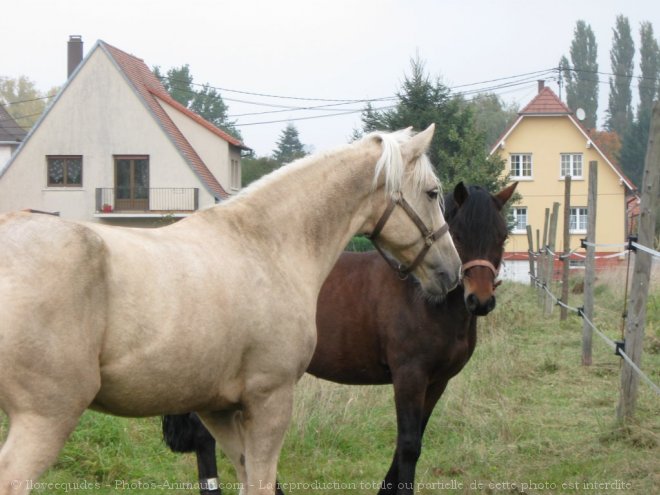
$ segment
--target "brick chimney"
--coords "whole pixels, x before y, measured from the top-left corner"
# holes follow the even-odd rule
[[[542,93],[541,92],[544,88],[545,82],[544,80],[539,80],[537,81],[538,85],[538,93]]]
[[[83,43],[81,35],[70,35],[68,43],[67,61],[68,63],[67,78],[69,78],[79,65],[83,58]]]

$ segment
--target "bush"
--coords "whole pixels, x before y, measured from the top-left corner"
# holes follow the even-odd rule
[[[374,250],[374,246],[369,239],[363,236],[354,236],[348,244],[344,250],[355,252],[364,252]]]

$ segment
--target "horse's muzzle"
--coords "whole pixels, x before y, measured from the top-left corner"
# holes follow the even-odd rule
[[[476,294],[471,293],[466,296],[465,301],[466,307],[469,312],[473,315],[478,316],[484,316],[491,312],[495,308],[496,304],[496,299],[494,295],[491,296],[484,301],[480,301]]]

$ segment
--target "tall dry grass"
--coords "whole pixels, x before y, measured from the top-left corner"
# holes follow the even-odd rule
[[[594,365],[584,368],[580,363],[581,320],[576,315],[559,324],[557,311],[551,318],[543,318],[533,288],[507,282],[498,291],[498,306],[492,314],[480,320],[478,346],[466,368],[451,382],[429,423],[418,468],[419,494],[461,493],[592,494],[651,494],[660,488],[660,399],[641,383],[636,420],[624,426],[614,420],[619,391],[620,359],[594,337]],[[279,465],[279,479],[289,485],[288,493],[339,494],[372,494],[388,468],[394,450],[396,427],[391,386],[342,386],[305,376],[297,388],[294,413]],[[135,419],[117,418],[89,412],[84,415],[80,425],[60,456],[58,463],[42,480],[47,483],[96,482],[100,488],[93,493],[196,493],[195,489],[156,489],[151,486],[178,486],[195,480],[196,467],[193,456],[171,454],[161,442],[159,418]],[[655,285],[650,303],[643,367],[655,382],[660,384],[660,337],[658,328],[660,289]],[[609,284],[602,275],[596,304],[618,308],[621,288],[618,276]],[[219,457],[221,481],[232,485],[236,479],[227,459]],[[602,317],[605,331],[617,337],[616,317]],[[62,493],[45,487],[35,493]],[[6,433],[6,422],[0,425],[0,439]],[[227,495],[239,493],[233,486],[223,492]],[[621,482],[626,490],[610,488]],[[573,294],[575,304],[581,295]]]

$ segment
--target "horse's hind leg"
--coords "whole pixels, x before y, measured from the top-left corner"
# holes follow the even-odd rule
[[[220,494],[221,490],[219,486],[217,467],[216,450],[216,441],[194,413],[190,415],[194,425],[195,433],[195,452],[197,461],[199,482],[200,482],[200,494],[205,495]]]
[[[37,479],[56,459],[66,440],[77,424],[80,415],[64,416],[44,416],[37,413],[25,413],[10,415],[10,426],[8,436],[0,452],[0,495],[28,494]]]

